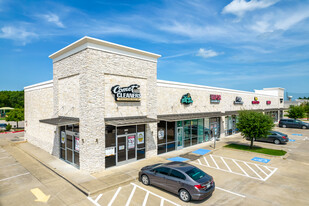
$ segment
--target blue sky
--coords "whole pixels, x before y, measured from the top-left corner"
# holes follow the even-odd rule
[[[284,87],[288,92],[309,95],[309,0],[303,0],[193,0],[183,1],[179,0],[147,1],[130,0],[124,1],[82,1],[72,0],[54,1],[0,0],[0,71],[2,77],[0,81],[0,90],[21,90],[25,86],[52,79],[52,62],[48,56],[84,36],[88,36],[163,55],[158,61],[158,79],[251,91],[267,87]]]

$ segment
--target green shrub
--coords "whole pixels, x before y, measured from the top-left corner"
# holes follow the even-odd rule
[[[9,131],[11,130],[12,126],[13,125],[9,124],[6,126],[6,130]]]

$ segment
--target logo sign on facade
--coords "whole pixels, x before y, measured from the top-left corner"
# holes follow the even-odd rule
[[[252,104],[259,104],[261,102],[259,102],[257,97],[254,97],[254,101],[252,101]]]
[[[139,102],[141,98],[141,96],[140,92],[136,91],[136,90],[141,86],[137,84],[133,84],[127,87],[121,87],[118,85],[113,86],[111,89],[112,94],[114,94],[115,100],[115,101],[132,102]]]
[[[181,99],[181,103],[184,104],[189,104],[193,103],[192,97],[191,97],[190,93],[186,93],[188,94],[183,95]]]
[[[237,96],[234,102],[234,104],[237,104],[242,105],[244,102],[243,103],[242,98]]]
[[[271,101],[266,101],[266,104],[269,105],[271,104]]]
[[[210,102],[213,103],[220,103],[221,97],[221,95],[217,95],[211,94],[210,97]]]
[[[280,98],[280,103],[283,103],[283,98]]]

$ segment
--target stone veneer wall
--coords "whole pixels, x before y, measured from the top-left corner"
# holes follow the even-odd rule
[[[29,143],[39,147],[52,154],[59,157],[59,138],[55,134],[56,127],[51,125],[40,123],[39,120],[51,118],[53,115],[53,88],[51,82],[51,86],[47,88],[29,90],[25,89],[25,128],[26,132],[25,133],[25,137]]]
[[[80,136],[81,140],[80,151],[80,169],[90,172],[102,171],[105,167],[105,126],[104,117],[138,116],[146,115],[155,119],[157,110],[156,105],[156,63],[131,57],[106,52],[93,49],[86,49],[54,63],[54,109],[55,113],[64,114],[68,111],[63,107],[70,108],[74,107],[77,111],[72,114],[79,115],[80,121]],[[142,101],[139,103],[116,103],[111,95],[110,86],[118,84],[123,87],[128,86],[135,83],[141,84]],[[147,124],[146,129],[147,140],[146,143],[146,157],[156,154],[156,124]],[[79,81],[79,90],[74,95],[78,100],[78,104],[70,102],[60,103],[59,98],[59,94],[64,93],[61,91],[68,91],[68,86],[77,85],[73,82]],[[73,76],[77,77],[72,81],[66,81],[60,86],[60,81]]]

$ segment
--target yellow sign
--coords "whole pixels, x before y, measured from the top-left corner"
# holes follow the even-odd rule
[[[51,195],[46,195],[38,188],[33,188],[35,189],[31,189],[31,191],[33,194],[37,199],[35,201],[39,202],[43,202],[45,203],[49,200],[50,196]]]
[[[254,100],[257,101],[258,101],[258,97],[254,97]]]

